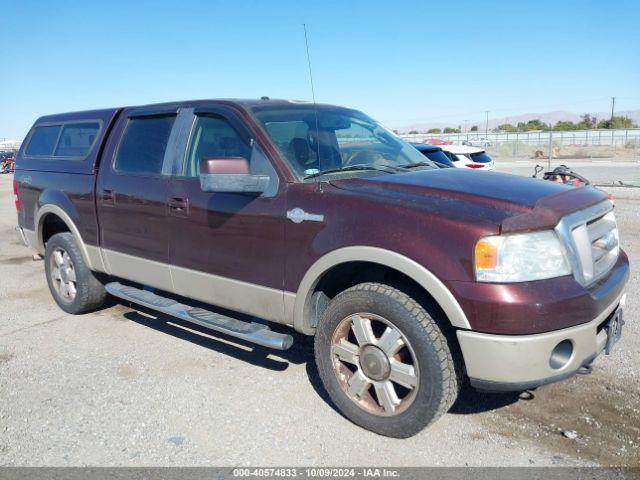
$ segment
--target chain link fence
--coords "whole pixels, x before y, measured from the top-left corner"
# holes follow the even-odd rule
[[[16,152],[20,149],[21,141],[15,140],[9,140],[2,138],[0,138],[0,152]]]
[[[499,132],[475,132],[444,134],[400,134],[404,139],[413,143],[435,143],[439,140],[460,144],[471,145],[486,149],[489,153],[499,158],[503,157],[539,159],[548,159],[550,150],[552,158],[589,159],[613,159],[636,161],[640,161],[640,127],[631,129],[615,129],[605,130],[601,129],[572,131]]]

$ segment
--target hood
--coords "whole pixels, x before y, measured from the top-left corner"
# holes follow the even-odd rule
[[[562,216],[607,199],[606,193],[590,187],[572,187],[548,181],[501,173],[453,169],[438,169],[344,179],[331,180],[331,184],[338,188],[407,203],[413,205],[437,203],[439,212],[459,216],[471,217],[503,225],[503,231],[515,231],[554,227]],[[441,212],[448,204],[450,212]]]

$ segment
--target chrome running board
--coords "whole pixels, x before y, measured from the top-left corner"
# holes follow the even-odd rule
[[[274,332],[266,325],[253,322],[247,322],[207,310],[186,305],[169,298],[158,295],[152,292],[125,285],[118,282],[111,282],[104,286],[107,292],[114,296],[148,308],[210,329],[237,338],[269,348],[280,350],[287,350],[293,345],[293,339],[291,335]]]

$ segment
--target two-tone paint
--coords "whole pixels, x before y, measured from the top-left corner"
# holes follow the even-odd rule
[[[571,189],[562,185],[499,174],[478,175],[474,172],[449,169],[386,174],[360,174],[328,181],[304,181],[296,177],[251,113],[251,107],[262,101],[193,101],[72,114],[74,120],[100,118],[104,126],[90,156],[83,163],[51,166],[50,160],[26,158],[22,149],[17,156],[16,173],[23,210],[19,214],[19,223],[33,247],[43,252],[47,220],[57,212],[80,242],[93,269],[292,326],[309,335],[314,331],[310,312],[314,290],[327,272],[346,263],[378,264],[411,278],[434,298],[456,328],[494,334],[535,334],[578,325],[592,320],[620,295],[628,274],[628,260],[622,252],[615,267],[594,285],[582,287],[571,276],[522,284],[484,284],[474,281],[472,249],[480,236],[553,228],[564,215],[606,200],[605,194],[591,188]],[[257,143],[269,158],[278,177],[277,194],[267,197],[201,192],[197,179],[181,175],[192,123],[200,112],[217,112]],[[128,117],[145,113],[174,112],[176,119],[162,175],[141,177],[120,174],[113,169],[114,154]],[[312,216],[298,223],[286,217],[294,208]],[[67,120],[67,115],[40,118],[37,123]],[[189,209],[172,210],[172,200],[185,202]]]

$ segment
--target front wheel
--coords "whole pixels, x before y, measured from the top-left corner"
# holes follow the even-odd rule
[[[448,410],[458,395],[459,383],[453,358],[446,339],[436,323],[421,305],[405,293],[383,284],[363,283],[342,292],[330,302],[319,323],[315,339],[315,356],[320,376],[326,390],[340,411],[353,422],[367,429],[383,435],[400,438],[412,436],[433,422]]]
[[[104,304],[106,297],[106,291],[101,283],[95,277],[85,262],[72,234],[68,232],[54,234],[46,243],[45,258],[45,268],[48,285],[52,295],[59,307],[67,313],[76,314],[83,313],[98,308]]]

